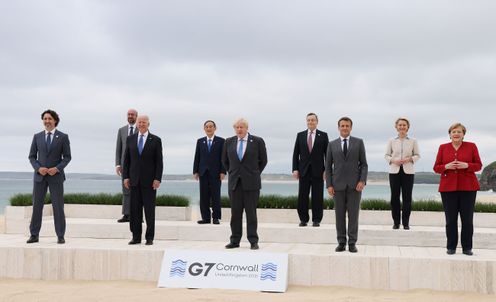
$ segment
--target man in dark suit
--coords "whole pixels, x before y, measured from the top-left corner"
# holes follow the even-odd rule
[[[126,147],[127,137],[132,135],[137,132],[136,124],[136,120],[138,113],[135,109],[129,109],[127,113],[127,118],[128,124],[120,128],[119,128],[117,136],[115,162],[117,175],[122,176],[123,165],[124,159],[124,155]],[[120,223],[129,222],[130,204],[130,190],[126,189],[122,182],[122,191],[123,195],[122,200],[122,217],[116,221]]]
[[[257,232],[257,215],[256,210],[260,194],[261,184],[261,174],[267,163],[267,154],[264,140],[261,138],[248,133],[248,122],[242,118],[235,121],[233,126],[235,130],[236,135],[226,139],[222,153],[222,162],[228,174],[228,184],[229,196],[231,203],[231,232],[230,243],[226,245],[226,249],[238,248],[242,235],[243,208],[246,212],[247,230],[247,237],[251,245],[251,249],[255,250],[259,248],[258,242],[259,240]]]
[[[211,120],[207,120],[204,124],[204,129],[206,136],[198,139],[196,146],[193,169],[194,179],[199,180],[200,188],[200,208],[202,219],[197,222],[200,224],[206,224],[210,223],[212,218],[214,224],[219,224],[221,217],[221,207],[220,203],[221,189],[221,183],[225,176],[226,172],[221,162],[222,150],[224,145],[225,139],[221,137],[215,136],[216,126],[215,122]],[[210,210],[210,203],[212,203],[212,213]]]
[[[338,245],[334,251],[339,252],[344,251],[347,242],[346,219],[346,213],[348,218],[348,241],[349,251],[353,253],[357,252],[356,246],[358,230],[358,219],[359,215],[361,194],[366,184],[368,168],[363,140],[355,137],[350,136],[353,124],[351,119],[347,117],[342,117],[338,122],[338,127],[340,134],[339,138],[330,142],[327,151],[326,166],[326,175],[327,189],[330,196],[334,196],[334,202],[336,225],[336,229]]]
[[[308,113],[306,119],[308,129],[297,134],[293,155],[293,177],[299,180],[298,197],[298,213],[300,220],[300,227],[306,226],[310,218],[308,213],[309,203],[309,195],[311,190],[312,221],[314,227],[318,227],[323,217],[324,174],[324,166],[328,142],[328,134],[317,129],[318,121],[318,116],[314,113]]]
[[[42,222],[42,215],[45,196],[49,188],[50,192],[56,234],[58,238],[57,244],[61,244],[65,243],[64,235],[65,235],[66,224],[64,211],[63,186],[65,179],[64,169],[71,160],[70,142],[67,135],[56,129],[60,121],[58,114],[52,110],[46,110],[41,115],[45,130],[34,135],[29,154],[29,160],[34,170],[33,205],[33,210],[30,225],[30,237],[27,241],[27,243],[39,242],[39,234]]]
[[[163,159],[161,139],[157,136],[152,134],[148,131],[150,125],[148,116],[142,115],[137,117],[138,132],[127,138],[123,170],[124,186],[131,191],[130,224],[130,229],[132,233],[132,239],[128,244],[140,244],[142,233],[142,218],[144,208],[146,222],[147,226],[145,235],[146,245],[152,245],[154,237],[155,217],[155,210],[156,190],[160,187],[163,171]]]

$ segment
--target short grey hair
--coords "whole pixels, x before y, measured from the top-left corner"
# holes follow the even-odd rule
[[[233,128],[235,128],[237,124],[241,124],[240,123],[246,126],[247,129],[249,125],[249,124],[247,120],[243,118],[239,118],[235,120],[233,124]]]

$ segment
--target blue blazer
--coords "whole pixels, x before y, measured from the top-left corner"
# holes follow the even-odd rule
[[[213,140],[210,152],[208,151],[207,136],[197,139],[196,149],[194,159],[193,170],[193,174],[197,173],[202,177],[206,171],[210,171],[210,175],[218,175],[221,173],[226,174],[226,171],[221,161],[222,154],[222,150],[225,142],[225,139],[221,137],[215,136]]]
[[[64,169],[71,160],[70,142],[67,134],[63,133],[58,130],[56,130],[53,135],[52,142],[49,151],[46,144],[45,131],[40,132],[34,135],[28,158],[34,170],[34,182],[40,182],[45,178],[49,181],[56,182],[63,182],[65,179]],[[52,176],[48,175],[43,176],[37,172],[40,167],[45,167],[49,168],[56,167],[60,172]]]

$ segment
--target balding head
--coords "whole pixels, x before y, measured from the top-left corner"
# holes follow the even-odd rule
[[[127,113],[127,119],[129,124],[134,125],[136,123],[136,119],[138,115],[138,114],[137,110],[133,109],[129,109]]]

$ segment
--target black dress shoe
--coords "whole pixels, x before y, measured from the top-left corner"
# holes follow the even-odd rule
[[[220,224],[220,223],[219,219],[213,219],[213,224],[217,224],[216,225]]]
[[[132,245],[141,244],[141,240],[133,239],[127,244]]]
[[[315,227],[319,227],[320,225],[320,223],[318,222],[313,222],[312,226]]]
[[[473,254],[472,250],[470,249],[466,249],[468,250],[463,250],[463,254],[470,256],[474,255]]]
[[[307,224],[306,222],[300,222],[299,225],[300,227],[304,227],[308,225]]]
[[[210,221],[208,220],[198,220],[197,223],[200,224],[210,224]]]
[[[357,253],[358,250],[357,249],[355,244],[350,244],[349,247],[349,252],[352,253]]]
[[[395,229],[399,229],[399,224],[394,224],[392,228]]]
[[[251,243],[251,245],[250,249],[253,250],[258,250],[259,248],[259,247],[258,243]]]
[[[404,230],[410,230],[410,229],[409,225],[405,225],[403,226]]]
[[[130,221],[129,216],[130,215],[123,215],[122,218],[118,219],[117,221],[118,223],[122,223],[129,222]]]
[[[29,244],[31,243],[34,243],[39,242],[39,236],[31,235],[29,239],[25,242]]]
[[[239,243],[232,243],[232,242],[228,244],[224,247],[227,249],[239,248]]]
[[[447,253],[448,255],[452,255],[456,253],[456,250],[454,249],[447,249]]]
[[[64,244],[65,242],[65,241],[64,237],[58,237],[57,243],[60,244]]]
[[[153,240],[149,239],[147,240],[146,241],[145,245],[153,245]]]
[[[345,244],[338,244],[338,245],[335,249],[336,252],[341,252],[345,251]]]

